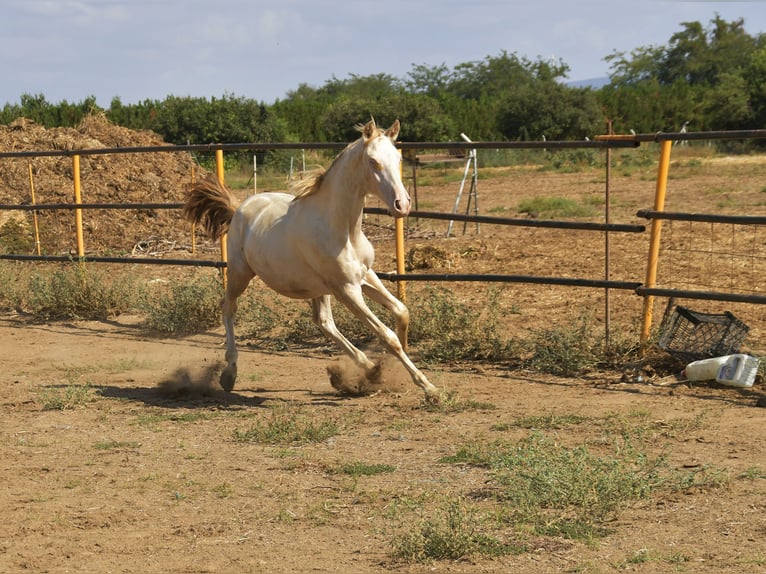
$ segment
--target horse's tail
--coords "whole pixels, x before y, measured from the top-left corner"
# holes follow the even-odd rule
[[[239,203],[229,190],[219,182],[218,177],[209,176],[193,184],[189,188],[183,210],[183,216],[191,222],[198,225],[202,222],[206,233],[213,239],[218,239],[226,232]]]

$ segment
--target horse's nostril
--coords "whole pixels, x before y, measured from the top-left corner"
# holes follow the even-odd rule
[[[401,210],[401,201],[399,200],[395,200],[394,205],[396,209],[397,210]]]

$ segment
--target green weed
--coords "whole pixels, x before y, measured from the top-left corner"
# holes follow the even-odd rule
[[[11,217],[4,222],[0,227],[0,253],[7,254],[27,254],[33,252],[35,245],[32,235],[27,227],[23,218],[17,218]]]
[[[146,315],[146,325],[155,332],[166,334],[184,335],[201,332],[221,323],[220,303],[223,293],[221,281],[214,277],[197,275],[187,282],[171,284],[167,289],[159,288],[159,293],[153,293],[144,301],[143,308]]]
[[[395,558],[410,562],[427,563],[436,560],[458,560],[473,556],[486,556],[493,557],[510,554],[519,554],[525,550],[522,545],[504,541],[493,534],[493,520],[488,516],[484,515],[461,498],[451,498],[445,500],[435,509],[429,507],[427,516],[421,516],[414,525],[410,523],[392,538],[392,553]]]
[[[395,471],[395,467],[391,465],[379,463],[371,464],[361,462],[343,463],[336,471],[338,473],[352,476],[353,477],[378,475],[379,474],[390,473]]]
[[[418,299],[409,306],[413,319],[410,325],[410,342],[417,346],[419,356],[426,361],[451,361],[468,359],[493,361],[507,359],[514,347],[514,342],[503,336],[499,326],[500,314],[496,300],[499,295],[497,291],[489,291],[489,301],[479,312],[458,301],[454,294],[446,289],[426,288]]]
[[[233,432],[235,441],[244,443],[277,444],[285,445],[314,443],[321,442],[338,434],[340,429],[336,421],[330,418],[319,418],[315,415],[307,415],[298,408],[280,406],[271,409],[266,420],[256,420],[248,429],[238,429]]]
[[[116,281],[105,273],[87,265],[73,262],[60,267],[53,272],[44,274],[38,273],[31,275],[29,283],[29,309],[37,317],[44,320],[76,319],[85,320],[103,320],[134,308],[140,296],[140,289],[135,282],[123,277]]]
[[[131,441],[124,441],[106,440],[104,441],[99,441],[93,444],[93,448],[97,450],[113,450],[132,449],[136,449],[140,448],[141,444],[137,442]]]
[[[92,388],[89,383],[80,384],[72,382],[62,387],[46,387],[41,390],[39,394],[39,401],[43,410],[69,410],[83,407],[93,400]]]
[[[506,521],[530,525],[538,535],[563,537],[586,540],[605,534],[604,524],[633,500],[644,498],[666,483],[662,473],[666,463],[662,457],[652,459],[645,455],[625,451],[616,457],[597,456],[584,447],[567,448],[540,432],[534,432],[526,438],[514,444],[495,443],[487,445],[470,443],[459,449],[455,455],[444,458],[441,462],[455,464],[471,464],[487,468],[491,471],[495,487],[491,491],[493,497],[502,502],[507,510]]]
[[[526,362],[527,366],[542,372],[564,377],[574,376],[591,369],[597,365],[599,360],[590,331],[589,321],[583,317],[578,323],[569,328],[557,327],[533,331],[533,335],[529,344],[531,353]]]

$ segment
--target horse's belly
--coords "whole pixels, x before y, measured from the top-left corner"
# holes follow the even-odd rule
[[[309,267],[305,265],[297,254],[289,250],[279,248],[269,249],[261,245],[265,250],[255,249],[250,265],[257,276],[269,287],[280,294],[293,298],[304,299],[316,297],[326,293],[326,288],[324,284]]]
[[[239,247],[249,267],[268,287],[281,294],[292,298],[305,299],[331,294],[343,284],[360,282],[372,264],[373,250],[369,242],[354,245],[348,240],[322,234],[324,227],[316,225],[316,221],[288,208],[293,196],[269,193],[252,196],[243,205],[241,210],[247,221],[246,228],[241,230],[245,236]]]

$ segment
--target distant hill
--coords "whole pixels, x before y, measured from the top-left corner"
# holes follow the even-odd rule
[[[598,89],[609,83],[609,77],[598,77],[589,79],[574,81],[567,81],[566,84],[567,86],[575,88],[585,88],[589,87],[594,89]]]

